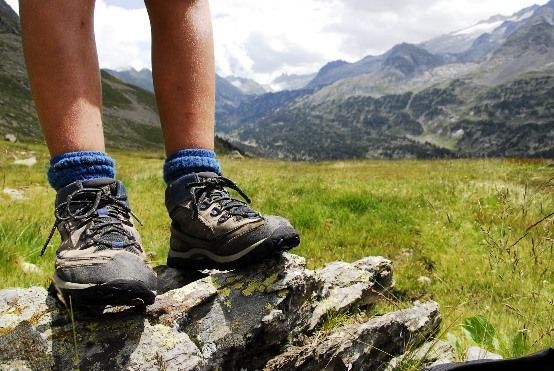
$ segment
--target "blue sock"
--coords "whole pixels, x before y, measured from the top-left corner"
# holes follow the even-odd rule
[[[113,159],[103,152],[80,151],[78,152],[70,152],[52,157],[50,161],[50,167],[48,171],[48,179],[50,184],[54,189],[58,190],[78,180],[86,180],[100,178],[115,178],[115,163]]]
[[[211,150],[201,149],[186,149],[177,151],[172,154],[165,160],[164,169],[164,180],[168,185],[183,176],[191,173],[202,172],[213,172],[221,175],[221,170],[219,162],[216,158],[215,152]]]

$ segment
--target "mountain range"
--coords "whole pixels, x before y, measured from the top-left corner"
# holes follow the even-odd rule
[[[356,62],[336,61],[328,63],[312,76],[283,75],[273,81],[270,88],[245,78],[216,76],[216,132],[242,151],[265,157],[298,160],[319,160],[361,158],[408,158],[494,156],[554,157],[554,0],[544,5],[528,7],[510,16],[495,16],[468,28],[443,35],[419,44],[400,43],[381,55],[367,56]],[[161,143],[154,99],[151,71],[146,70],[102,71],[106,127],[108,142],[144,146]],[[9,93],[0,95],[0,131],[15,127],[26,136],[37,137],[36,118],[32,109],[21,56],[17,16],[0,0],[0,56],[4,61],[0,73],[2,84]],[[15,110],[17,99],[27,102]]]
[[[359,158],[405,158],[495,156],[554,157],[554,0],[544,5],[526,8],[509,17],[497,16],[466,29],[441,36],[417,45],[404,43],[395,46],[382,55],[368,56],[354,63],[336,61],[326,64],[305,87],[298,90],[271,93],[244,99],[237,108],[218,113],[217,130],[244,151],[267,157],[300,160],[317,160]]]

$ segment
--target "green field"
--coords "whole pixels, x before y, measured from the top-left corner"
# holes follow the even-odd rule
[[[233,160],[222,157],[225,174],[241,185],[254,201],[254,207],[266,212],[287,216],[301,232],[302,243],[294,252],[306,257],[311,268],[336,260],[352,261],[370,255],[383,255],[394,261],[396,286],[389,301],[373,310],[378,311],[406,305],[416,300],[434,299],[440,303],[445,320],[441,337],[456,335],[464,346],[468,344],[459,325],[468,316],[483,315],[495,326],[499,344],[493,349],[507,356],[530,352],[554,345],[554,176],[554,167],[543,161],[487,160],[413,161],[360,161],[309,163],[293,163],[254,159]],[[55,193],[47,185],[44,174],[48,164],[48,155],[44,146],[1,143],[0,148],[0,179],[4,188],[21,190],[27,199],[17,201],[0,192],[0,287],[48,285],[58,238],[53,239],[45,256],[39,258],[39,251],[53,223],[52,206]],[[139,228],[152,265],[164,264],[169,233],[168,221],[163,202],[164,183],[161,178],[162,153],[128,153],[115,151],[119,177],[127,186],[133,208],[146,225]],[[29,151],[35,152],[38,163],[32,167],[13,165],[14,159],[30,157]],[[43,272],[24,273],[25,261],[39,266]],[[522,338],[524,344],[515,348],[510,346],[513,337]],[[430,282],[417,281],[422,276],[428,277]]]

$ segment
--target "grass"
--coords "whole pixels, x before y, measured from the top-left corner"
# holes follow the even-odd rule
[[[403,306],[415,300],[433,299],[441,303],[446,331],[461,337],[464,329],[460,326],[464,318],[481,315],[494,325],[498,340],[513,338],[514,334],[524,333],[527,346],[518,352],[528,353],[554,345],[554,217],[554,167],[543,161],[488,160],[410,161],[356,161],[313,163],[293,163],[254,159],[232,160],[224,157],[222,161],[226,174],[240,185],[254,201],[254,207],[266,213],[285,215],[301,231],[302,243],[294,252],[306,257],[311,269],[335,260],[353,261],[369,255],[382,255],[394,261],[396,287],[392,295],[395,302]],[[14,201],[6,194],[0,192],[0,287],[47,285],[52,272],[57,237],[51,243],[44,258],[39,258],[38,253],[53,222],[52,205],[55,194],[47,185],[44,174],[49,164],[45,146],[1,143],[0,148],[0,181],[3,187],[22,190],[28,200]],[[152,264],[164,264],[167,252],[169,221],[163,205],[164,184],[161,178],[162,153],[112,151],[118,165],[118,176],[127,186],[134,211],[146,224],[140,231]],[[33,150],[39,162],[31,168],[13,165],[14,157],[28,157]],[[42,274],[23,272],[22,262],[34,263],[42,269]],[[431,283],[418,281],[421,276],[429,277]],[[505,356],[516,355],[501,349]]]

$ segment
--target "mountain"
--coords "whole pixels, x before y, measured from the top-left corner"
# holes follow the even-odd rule
[[[390,82],[392,81],[397,82],[434,68],[439,66],[445,63],[445,59],[438,55],[432,54],[423,48],[416,45],[406,43],[402,43],[393,47],[393,48],[384,54],[379,56],[368,56],[355,63],[350,63],[343,61],[336,61],[329,63],[322,68],[307,86],[309,88],[319,88],[326,86],[343,79],[357,77],[363,75],[373,75],[374,84],[384,81]]]
[[[247,97],[243,92],[228,81],[224,78],[216,74],[216,114],[224,113],[232,110],[238,107]]]
[[[238,89],[245,95],[258,95],[266,93],[271,91],[271,87],[264,86],[256,82],[255,80],[242,77],[228,76],[224,78]]]
[[[153,80],[152,75],[152,71],[146,68],[139,70],[133,68],[125,70],[119,70],[103,69],[111,75],[121,80],[139,87],[150,92],[154,92]]]
[[[357,62],[351,63],[341,60],[334,61],[327,64],[320,69],[316,75],[307,86],[309,88],[319,88],[333,83],[342,79],[373,72],[375,70],[381,65],[383,58],[382,56],[369,56]]]
[[[297,160],[320,160],[358,158],[417,158],[467,156],[521,156],[554,157],[554,69],[547,73],[530,73],[510,82],[490,88],[475,84],[470,80],[454,80],[442,86],[431,87],[421,91],[377,97],[365,96],[355,96],[339,100],[329,100],[312,105],[308,94],[279,107],[273,107],[271,114],[262,114],[252,118],[234,117],[234,121],[242,124],[233,126],[225,125],[231,120],[224,118],[218,128],[236,145],[244,151],[263,156]]]
[[[4,0],[0,0],[0,58],[2,62],[0,66],[0,135],[15,134],[20,140],[37,141],[43,140],[27,79],[21,43],[19,20],[17,15]],[[101,71],[101,79],[104,107],[103,112],[104,130],[107,146],[114,148],[141,149],[163,149],[163,140],[154,96],[151,92],[125,82],[113,76],[106,71]],[[235,148],[223,140],[216,138],[216,149],[220,152],[227,152]],[[146,74],[144,70],[133,73],[134,79]]]
[[[488,81],[503,81],[516,74],[539,69],[544,66],[550,65],[554,64],[554,6],[550,7],[544,7],[537,9],[535,13],[525,24],[520,26],[517,31],[513,32],[500,47],[495,50],[490,59],[486,70]]]
[[[499,45],[528,18],[532,16],[539,6],[535,5],[517,12],[511,16],[506,16],[498,15],[491,17],[487,20],[478,23],[470,27],[437,37],[421,44],[423,48],[434,54],[449,54],[458,55],[467,60],[483,60],[489,52]]]
[[[222,113],[231,110],[239,106],[242,101],[246,99],[246,95],[238,88],[233,85],[226,79],[216,74],[216,113]],[[146,68],[139,71],[132,68],[129,69],[116,71],[108,69],[103,70],[111,75],[125,82],[142,88],[154,93],[154,89],[152,75],[152,71]]]
[[[529,7],[509,16],[496,16],[471,28],[444,36],[419,45],[399,44],[380,56],[368,56],[355,63],[336,61],[324,66],[304,89],[281,96],[266,94],[242,103],[236,109],[218,116],[218,131],[245,151],[263,156],[299,160],[320,160],[354,158],[381,158],[483,156],[517,156],[554,157],[554,0],[545,5]]]
[[[465,72],[470,66],[464,64],[481,62],[485,60],[508,39],[510,35],[516,31],[528,21],[539,10],[553,7],[551,2],[541,7],[536,5],[524,9],[510,16],[494,16],[471,27],[438,37],[418,45],[413,45],[404,43],[397,45],[383,55],[365,57],[357,62],[351,63],[342,60],[331,62],[324,66],[307,86],[309,88],[319,88],[330,85],[341,80],[363,76],[363,85],[373,87],[385,82],[386,87],[385,91],[390,91],[391,82],[387,81],[390,76],[394,82],[436,69],[438,66],[457,64],[454,68],[456,73],[460,71]],[[354,90],[359,92],[367,89],[362,88]],[[365,75],[374,75],[369,80]]]
[[[316,75],[315,73],[311,74],[300,75],[296,74],[282,74],[273,80],[270,84],[273,88],[274,91],[293,90],[297,90],[305,88]]]

